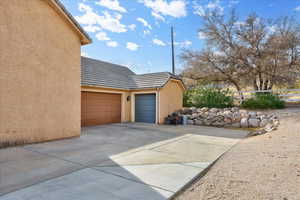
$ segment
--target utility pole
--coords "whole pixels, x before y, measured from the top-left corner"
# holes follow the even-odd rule
[[[173,25],[171,28],[171,39],[172,53],[172,73],[175,74],[175,62],[174,47],[174,36]]]

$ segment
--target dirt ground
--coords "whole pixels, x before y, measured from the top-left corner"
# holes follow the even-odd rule
[[[205,176],[198,180],[185,191],[176,198],[176,200],[280,200],[300,200],[300,110],[291,110],[280,111],[279,115],[281,119],[281,125],[279,129],[270,133],[245,139],[235,146],[220,159],[210,170]]]

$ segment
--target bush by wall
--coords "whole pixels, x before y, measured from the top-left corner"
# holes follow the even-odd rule
[[[266,93],[257,93],[255,96],[255,97],[248,99],[242,102],[241,106],[244,108],[255,109],[281,109],[285,107],[285,105],[284,101],[280,100],[280,98],[276,95],[270,93],[264,94]]]
[[[216,108],[220,108],[233,107],[233,98],[229,90],[224,90],[216,88],[201,87],[197,87],[195,88],[187,91],[184,96],[184,106],[187,107],[192,107],[192,106],[200,108],[201,107]]]

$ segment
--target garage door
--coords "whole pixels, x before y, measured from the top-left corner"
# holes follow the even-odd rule
[[[156,95],[154,94],[138,94],[140,95],[135,95],[135,120],[136,122],[155,123],[156,115]]]
[[[111,123],[117,123],[121,122],[121,95],[119,94],[100,93],[86,92],[82,92],[81,95],[81,126],[90,126],[106,124]]]

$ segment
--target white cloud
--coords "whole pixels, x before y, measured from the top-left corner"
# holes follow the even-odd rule
[[[106,42],[106,45],[110,47],[117,47],[118,45],[119,44],[115,41],[110,41]]]
[[[165,21],[165,18],[161,15],[157,13],[152,11],[151,13],[153,17],[157,19],[158,20]]]
[[[144,35],[150,35],[152,33],[148,30],[145,30],[143,31]]]
[[[240,26],[244,26],[245,24],[245,22],[243,21],[238,21],[233,24],[238,27]]]
[[[205,14],[205,8],[203,6],[199,5],[194,5],[193,8],[194,8],[194,12],[193,13],[200,16],[204,16]]]
[[[115,11],[123,12],[127,12],[127,11],[124,7],[120,6],[120,4],[118,0],[101,0],[98,2],[96,2],[96,4],[107,8]]]
[[[146,27],[150,29],[152,29],[151,25],[144,19],[140,17],[136,18],[136,20],[140,22]]]
[[[153,43],[159,46],[166,46],[166,44],[162,41],[158,39],[156,39],[156,38],[152,40]]]
[[[92,12],[92,8],[89,6],[85,4],[81,3],[79,5],[79,11],[84,12]]]
[[[136,29],[136,25],[134,24],[132,24],[128,26],[129,29],[133,31]]]
[[[267,28],[269,33],[272,34],[276,32],[278,28],[276,25],[271,25],[273,26],[268,26]]]
[[[88,57],[90,56],[85,52],[83,50],[81,53],[81,56]]]
[[[90,32],[94,32],[99,31],[102,29],[98,26],[88,25],[89,26],[85,26],[83,27],[85,31]]]
[[[183,17],[187,15],[186,6],[185,0],[173,0],[169,2],[165,0],[140,0],[145,6],[151,8],[154,13],[159,14],[166,16],[171,16],[177,18]]]
[[[100,32],[96,34],[96,38],[101,41],[107,41],[111,40],[107,35],[105,32]]]
[[[139,46],[140,45],[135,44],[137,43],[127,42],[127,44],[126,48],[132,51],[134,51],[138,50]]]
[[[216,11],[220,14],[223,14],[224,10],[224,8],[221,4],[220,0],[213,0],[209,2],[205,5],[200,5],[197,1],[193,1],[193,7],[194,11],[193,13],[200,16],[204,16],[206,13],[210,13],[212,11]]]
[[[181,47],[182,48],[186,48],[192,45],[192,42],[188,40],[186,40],[182,42],[174,42],[175,45]]]
[[[300,6],[299,6],[295,8],[296,11],[300,11]]]
[[[198,37],[201,41],[202,40],[207,38],[205,34],[202,32],[198,32]]]
[[[187,40],[181,43],[182,48],[183,47],[187,47],[193,44],[192,43],[192,42],[188,40]]]
[[[107,12],[103,12],[103,15],[99,15],[93,11],[93,9],[89,6],[82,3],[80,3],[79,6],[79,10],[85,13],[81,16],[76,16],[75,19],[81,24],[83,24],[89,26],[93,26],[98,25],[103,29],[113,32],[119,33],[123,32],[127,32],[126,26],[122,24],[121,23],[120,21],[122,17],[122,15],[118,14],[114,16],[111,15]]]

